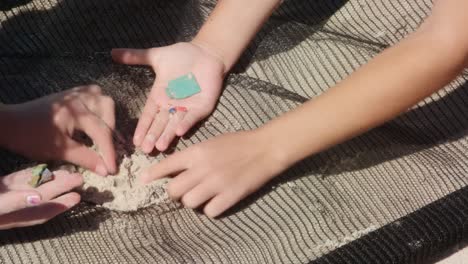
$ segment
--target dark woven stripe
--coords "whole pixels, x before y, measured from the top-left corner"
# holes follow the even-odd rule
[[[468,236],[468,189],[466,187],[424,207],[413,213],[387,225],[372,233],[346,245],[310,263],[422,263],[428,263],[439,257],[441,253],[449,250],[458,243],[462,242]],[[354,259],[345,258],[347,251],[353,251]],[[384,253],[387,257],[376,262]],[[398,248],[398,252],[392,252],[389,250],[394,250]]]
[[[331,251],[319,263],[361,263],[422,262],[467,235],[453,236],[462,229],[466,215],[465,206],[449,197],[435,202],[441,209],[418,209],[468,184],[468,158],[466,153],[467,107],[467,90],[464,76],[411,111],[393,121],[332,149],[314,156],[298,164],[234,208],[222,219],[213,221],[194,211],[182,209],[175,204],[161,205],[131,214],[116,214],[85,204],[43,226],[0,232],[0,263],[141,263],[146,262],[169,263],[306,263]],[[134,121],[146,99],[146,94],[155,77],[148,68],[113,65],[108,52],[114,47],[130,47],[143,48],[166,45],[191,38],[214,5],[214,1],[166,1],[132,0],[74,1],[35,0],[12,9],[11,0],[0,3],[0,100],[5,103],[18,103],[75,86],[92,83],[100,84],[117,102],[119,119]],[[226,87],[214,114],[199,125],[190,138],[181,141],[177,147],[182,148],[226,132],[255,128],[275,117],[324,92],[385,48],[395,43],[417,27],[432,6],[430,1],[369,1],[324,1],[288,0],[274,15],[243,55],[233,74],[226,81]],[[0,172],[7,173],[26,161],[3,151]],[[357,239],[377,228],[415,211],[397,226],[390,224],[361,239]],[[467,193],[465,189],[449,196]],[[358,240],[335,250],[353,239]]]

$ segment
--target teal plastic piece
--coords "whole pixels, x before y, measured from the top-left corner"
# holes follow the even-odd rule
[[[184,99],[192,96],[202,91],[195,77],[192,73],[188,74],[173,80],[169,81],[168,87],[166,89],[166,94],[172,99]]]

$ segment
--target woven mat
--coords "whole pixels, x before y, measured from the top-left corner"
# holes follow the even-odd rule
[[[468,91],[466,74],[400,117],[359,137],[303,161],[236,206],[220,219],[212,221],[196,211],[185,209],[177,204],[163,204],[128,214],[116,213],[85,203],[43,225],[0,232],[0,263],[308,263],[424,263],[468,236],[465,226],[468,222],[468,157],[466,153],[468,120]],[[117,102],[118,125],[123,120],[136,121],[155,76],[149,68],[114,65],[108,53],[113,47],[134,47],[143,48],[166,45],[191,39],[214,6],[215,1],[164,0],[1,0],[0,11],[0,97],[1,103],[18,103],[82,84],[99,83]],[[332,1],[288,0],[278,10],[249,47],[227,80],[217,109],[190,137],[179,142],[176,148],[182,148],[226,132],[252,129],[324,92],[381,51],[415,30],[430,11],[432,4],[430,0],[366,0]],[[10,153],[1,152],[1,173],[6,174],[26,161]]]

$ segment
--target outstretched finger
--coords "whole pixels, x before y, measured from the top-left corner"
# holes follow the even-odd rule
[[[217,193],[218,192],[213,184],[212,184],[208,181],[204,181],[185,194],[182,198],[181,201],[184,206],[188,208],[196,208],[203,204],[207,201],[214,197]]]
[[[159,162],[159,163],[153,165],[144,171],[140,176],[140,181],[144,183],[148,183],[154,180],[170,176],[187,169],[188,164],[187,159],[189,156],[189,152],[185,150],[183,151],[175,153]]]
[[[159,108],[152,99],[150,96],[147,100],[140,118],[139,119],[137,126],[135,130],[133,141],[135,146],[140,147],[142,144],[145,137],[155,118],[155,117],[159,111]]]
[[[175,133],[177,136],[181,137],[187,133],[190,129],[202,119],[204,118],[199,115],[199,114],[192,112],[189,111],[178,124],[176,128]]]
[[[115,62],[124,64],[133,65],[151,65],[152,61],[158,53],[156,47],[151,49],[113,49],[111,52],[112,57]]]
[[[32,190],[20,190],[16,191],[10,191],[0,194],[0,215],[6,214],[12,212],[25,208],[39,205],[42,199],[41,195],[38,191]]]
[[[213,218],[218,216],[224,212],[242,199],[246,197],[248,193],[242,190],[242,188],[231,187],[215,196],[204,208],[204,212],[208,217]]]
[[[168,196],[169,194],[170,199],[174,200],[178,200],[188,192],[200,183],[203,175],[199,174],[200,173],[195,173],[189,170],[187,170],[182,172],[169,181],[167,188]]]
[[[101,113],[97,113],[107,126],[113,130],[115,129],[116,120],[115,119],[115,103],[113,99],[111,97],[107,96],[102,96],[100,101],[100,105]]]
[[[69,173],[65,171],[54,171],[54,180],[45,183],[41,185],[36,189],[41,195],[44,201],[52,200],[53,199],[76,188],[81,186],[83,183],[83,178],[80,174],[74,173]]]
[[[151,125],[151,126],[148,130],[144,140],[141,145],[141,149],[146,153],[150,153],[153,149],[155,147],[155,143],[156,143],[166,127],[169,119],[169,115],[166,109],[161,109],[161,113],[160,111],[155,117],[154,120]]]
[[[77,142],[73,140],[69,139],[67,143],[67,147],[63,154],[60,158],[71,163],[75,164],[95,172],[103,176],[107,176],[109,173],[103,160],[99,154],[84,145]]]
[[[97,146],[104,162],[107,172],[112,174],[116,172],[116,154],[113,139],[113,132],[112,128],[107,125],[103,120],[98,117],[94,115],[90,115],[85,118],[81,119],[79,126],[93,141]]]
[[[176,136],[176,129],[178,125],[187,113],[184,111],[178,111],[176,110],[177,112],[168,115],[169,119],[166,126],[165,127],[163,132],[159,138],[155,145],[158,150],[162,152],[165,151]]]
[[[29,169],[26,169],[14,172],[2,177],[0,177],[0,192],[5,192],[9,190],[25,190],[31,188],[31,186],[27,183],[31,180],[32,174],[32,168],[27,168]]]
[[[41,224],[70,209],[79,203],[80,199],[79,194],[75,193],[67,193],[51,201],[40,204],[39,206],[27,208],[4,215],[0,219],[0,230],[8,229],[18,227],[22,227],[36,225]]]

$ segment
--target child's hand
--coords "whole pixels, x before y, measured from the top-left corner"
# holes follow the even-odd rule
[[[64,160],[84,167],[103,175],[116,172],[116,156],[112,138],[112,130],[115,126],[114,103],[110,97],[102,96],[100,87],[94,86],[82,86],[74,89],[40,98],[36,100],[21,104],[4,106],[5,130],[1,140],[4,147],[32,159],[44,161],[57,160]],[[72,137],[76,130],[85,132],[98,147],[102,157],[96,152],[77,142]]]
[[[133,65],[151,65],[156,74],[156,80],[150,93],[137,126],[134,137],[134,144],[142,149],[145,153],[150,153],[155,146],[160,152],[166,150],[175,136],[182,136],[193,126],[212,112],[220,95],[224,74],[224,65],[220,59],[206,49],[191,43],[178,43],[171,46],[144,50],[118,49],[112,51],[113,59],[118,62]],[[170,99],[166,94],[165,89],[169,81],[192,72],[201,87],[201,92],[185,99],[180,100]],[[169,115],[168,111],[171,106],[181,106],[187,108],[187,113],[179,112],[174,115]]]
[[[285,168],[279,158],[279,154],[269,150],[272,143],[260,137],[257,132],[249,131],[222,135],[191,147],[180,152],[176,153],[150,168],[141,175],[141,181],[147,183],[153,180],[169,176],[176,176],[168,185],[168,192],[170,197],[176,200],[180,199],[186,207],[195,208],[206,203],[204,210],[205,214],[210,217],[216,217],[239,201],[253,192],[279,173]]]
[[[30,226],[44,223],[57,215],[62,213],[79,203],[80,199],[79,194],[69,191],[81,185],[83,180],[80,174],[70,174],[64,171],[58,171],[54,172],[54,179],[36,188],[31,187],[28,183],[32,176],[31,169],[21,171],[0,177],[0,230],[18,227]]]

